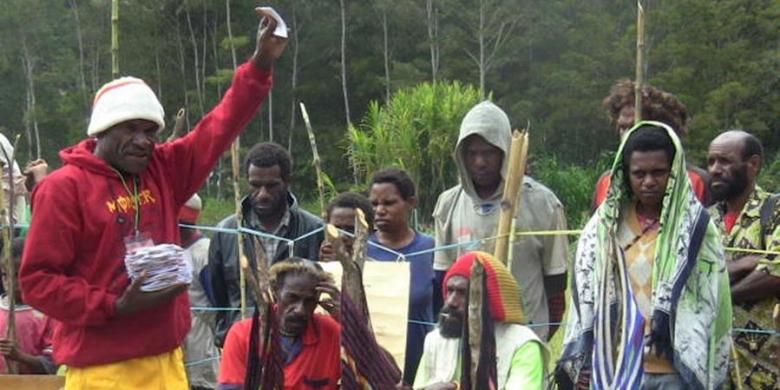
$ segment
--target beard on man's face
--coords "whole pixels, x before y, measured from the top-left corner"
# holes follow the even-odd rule
[[[726,178],[718,177],[712,178],[713,182],[719,181],[724,183],[726,185],[718,186],[711,186],[712,194],[711,195],[714,201],[718,202],[732,199],[740,195],[744,191],[748,184],[747,171],[747,166],[743,164],[740,168],[734,170],[731,178]]]
[[[439,331],[442,337],[447,338],[460,338],[461,336],[464,325],[464,312],[461,311],[448,306],[446,306],[441,309],[439,317]]]

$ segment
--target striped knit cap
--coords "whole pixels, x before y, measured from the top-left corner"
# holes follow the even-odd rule
[[[87,132],[88,136],[93,137],[122,122],[138,119],[143,119],[156,123],[159,131],[164,128],[164,111],[162,106],[152,90],[144,81],[133,77],[123,77],[105,84],[96,94],[93,103],[92,112]]]
[[[471,280],[471,273],[475,262],[479,262],[483,266],[487,280],[487,292],[491,315],[494,321],[499,322],[524,324],[524,317],[519,286],[504,264],[497,260],[490,254],[478,251],[472,251],[464,254],[455,262],[445,275],[442,287],[444,298],[447,294],[446,287],[449,279],[453,276],[461,276]]]

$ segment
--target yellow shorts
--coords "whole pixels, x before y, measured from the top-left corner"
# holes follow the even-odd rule
[[[68,367],[65,380],[65,390],[134,390],[138,389],[151,390],[188,390],[188,383],[184,366],[182,348],[177,348],[173,351],[153,356],[137,358],[119,362],[82,368]]]

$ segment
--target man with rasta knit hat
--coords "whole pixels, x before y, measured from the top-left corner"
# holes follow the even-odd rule
[[[34,213],[20,274],[21,287],[26,302],[56,320],[53,342],[55,362],[68,366],[65,389],[187,389],[187,381],[180,347],[190,329],[190,310],[186,284],[174,284],[155,291],[145,287],[149,272],[131,280],[124,264],[126,255],[136,249],[181,242],[177,226],[179,211],[204,182],[219,158],[254,116],[271,87],[273,64],[286,47],[286,39],[273,35],[277,22],[269,13],[256,9],[265,22],[257,37],[255,52],[249,61],[237,69],[231,87],[217,106],[199,122],[189,134],[172,142],[157,144],[157,134],[164,126],[164,110],[150,87],[140,79],[125,77],[106,84],[96,94],[87,133],[90,138],[60,152],[64,167],[53,172],[35,188],[32,198]]]
[[[544,385],[545,370],[549,354],[543,343],[531,329],[522,325],[524,318],[516,281],[507,268],[490,254],[482,252],[468,252],[459,258],[447,272],[442,286],[445,302],[440,314],[439,326],[426,336],[423,355],[421,359],[414,385],[414,389],[471,389],[542,389]]]

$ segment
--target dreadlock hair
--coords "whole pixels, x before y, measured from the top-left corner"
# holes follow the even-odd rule
[[[649,85],[642,85],[642,120],[650,120],[662,122],[670,126],[678,136],[682,137],[688,133],[687,125],[688,115],[686,106],[676,96]],[[635,102],[635,82],[628,79],[621,79],[611,88],[610,93],[601,103],[606,110],[612,126],[615,127],[621,110],[626,106],[633,106]]]
[[[263,342],[260,342],[260,311],[256,304],[252,320],[249,344],[249,354],[247,358],[247,371],[245,379],[245,389],[255,390],[260,388],[274,390],[284,388],[284,375],[281,349],[279,338],[278,320],[270,305],[266,305],[266,309],[263,315],[265,325],[262,330]],[[291,257],[275,264],[269,269],[270,278],[269,282],[274,293],[279,293],[287,277],[291,275],[306,275],[311,277],[318,283],[333,281],[332,277],[318,264],[310,260],[298,257]],[[259,350],[262,344],[263,350]]]
[[[331,213],[336,208],[341,208],[358,209],[362,210],[365,216],[369,232],[373,232],[374,224],[374,214],[373,207],[368,199],[364,196],[358,193],[352,192],[343,192],[336,196],[328,205],[326,209],[326,223],[330,220]]]

